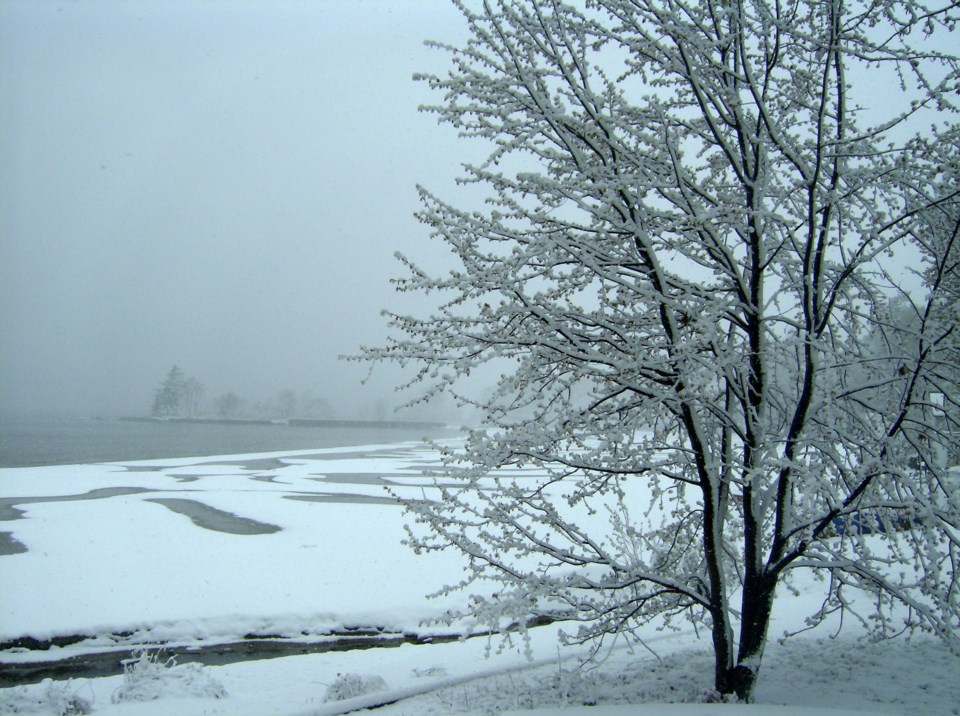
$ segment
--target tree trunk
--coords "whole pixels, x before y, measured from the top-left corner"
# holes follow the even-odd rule
[[[775,584],[771,586],[766,578],[758,578],[761,584],[745,585],[742,603],[741,628],[736,663],[732,663],[729,653],[715,653],[716,675],[715,689],[722,695],[735,694],[741,702],[749,702],[759,671],[766,642],[766,637],[772,608]]]
[[[757,677],[758,671],[756,666],[747,666],[742,664],[739,664],[727,670],[724,675],[724,688],[716,687],[721,694],[735,694],[741,702],[749,702],[753,687]]]
[[[729,617],[722,609],[714,608],[712,615],[712,634],[715,662],[715,688],[720,694],[733,693],[732,688],[728,685],[730,681],[729,675],[731,674],[734,663],[733,656],[733,645],[728,621]]]

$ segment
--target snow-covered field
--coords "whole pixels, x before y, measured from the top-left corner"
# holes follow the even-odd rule
[[[404,516],[384,488],[419,497],[430,485],[420,472],[437,461],[437,455],[420,444],[91,465],[0,469],[0,643],[0,674],[18,664],[115,651],[118,659],[115,676],[0,688],[0,713],[32,710],[49,713],[73,703],[103,714],[325,714],[393,700],[377,713],[400,714],[544,710],[573,713],[579,706],[591,714],[770,714],[823,713],[830,709],[877,713],[960,714],[960,660],[937,643],[923,640],[862,644],[851,629],[836,638],[826,629],[769,648],[753,707],[707,704],[653,706],[702,700],[710,692],[712,664],[705,645],[691,632],[649,634],[648,649],[614,645],[595,668],[578,669],[578,652],[558,646],[555,626],[532,629],[529,661],[519,640],[504,649],[482,637],[462,641],[318,653],[203,667],[147,663],[125,683],[118,660],[137,644],[164,643],[171,653],[262,635],[315,644],[355,628],[428,636],[452,630],[426,622],[462,602],[462,595],[427,601],[425,594],[458,578],[464,566],[456,554],[416,556],[401,544]],[[816,592],[800,584],[800,596],[782,595],[772,636],[796,626]],[[12,647],[10,642],[26,637],[42,640],[81,635],[90,637],[70,645],[39,650]],[[340,701],[325,701],[328,689],[348,696],[356,676],[372,677],[379,691]],[[124,696],[158,695],[157,701],[124,701]]]

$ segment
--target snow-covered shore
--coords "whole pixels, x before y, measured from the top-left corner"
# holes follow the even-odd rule
[[[28,636],[38,640],[67,635],[89,635],[89,640],[41,651],[10,648],[0,654],[0,666],[159,643],[188,656],[190,648],[266,635],[314,642],[348,628],[378,628],[397,633],[447,632],[451,628],[427,623],[462,602],[462,594],[427,601],[425,595],[462,574],[463,562],[454,554],[416,556],[402,544],[404,516],[384,488],[417,497],[430,487],[421,470],[437,462],[437,454],[419,443],[308,451],[0,470],[0,529],[23,550],[0,557],[0,643]],[[50,692],[75,694],[100,714],[282,714],[337,713],[369,702],[397,701],[380,713],[411,714],[546,708],[553,712],[591,704],[613,706],[700,701],[710,692],[712,664],[693,632],[650,633],[648,643],[657,654],[617,645],[595,669],[580,671],[577,650],[557,647],[556,625],[531,629],[530,662],[520,641],[498,652],[499,643],[480,638],[460,642],[332,652],[206,667],[205,673],[224,687],[227,698],[186,697],[174,691],[157,701],[113,704],[110,697],[123,685],[119,664],[114,676],[0,689],[0,712],[33,702],[50,712]],[[755,697],[767,710],[751,707],[748,713],[781,713],[773,705],[887,713],[955,714],[960,700],[960,660],[937,643],[923,640],[862,644],[849,628],[836,640],[824,629],[782,645],[772,642]],[[369,674],[383,678],[387,691],[356,701],[324,702],[325,691],[342,674]],[[800,595],[782,595],[772,635],[796,627],[815,594],[812,585],[800,585]],[[669,713],[725,713],[714,704]],[[592,705],[590,714],[606,713]]]
[[[315,716],[345,713],[367,706],[393,702],[375,712],[384,716],[414,716],[459,713],[525,713],[531,708],[542,714],[678,716],[813,716],[817,714],[957,714],[960,701],[959,661],[936,642],[899,640],[883,644],[863,644],[852,638],[818,640],[803,638],[770,647],[752,706],[699,703],[710,688],[712,666],[705,645],[691,645],[688,638],[676,637],[654,644],[660,659],[644,651],[614,650],[598,668],[580,672],[574,655],[558,653],[551,631],[541,629],[533,638],[534,664],[514,650],[486,655],[484,640],[432,646],[416,646],[290,657],[205,668],[205,673],[228,694],[220,699],[187,695],[173,687],[156,701],[112,704],[111,698],[124,685],[121,675],[64,683],[64,690],[88,703],[95,714],[152,716],[217,714]],[[341,674],[373,675],[383,679],[386,690],[344,701],[324,702],[326,691]],[[17,696],[33,699],[39,705],[54,684],[48,683],[0,691],[0,711]]]

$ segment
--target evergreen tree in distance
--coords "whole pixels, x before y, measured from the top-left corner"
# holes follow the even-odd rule
[[[200,407],[203,395],[203,387],[195,378],[185,376],[179,366],[174,365],[168,372],[160,386],[155,392],[153,404],[151,413],[153,417],[164,418],[172,418],[197,417],[200,412]]]

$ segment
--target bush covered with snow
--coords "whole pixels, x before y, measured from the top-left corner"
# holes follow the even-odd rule
[[[145,650],[134,652],[134,657],[123,661],[123,684],[112,695],[113,703],[150,701],[165,697],[178,697],[191,696],[195,697],[224,698],[227,694],[222,684],[208,674],[204,667],[198,663],[177,664],[175,657],[163,658],[160,652],[151,653]]]
[[[387,689],[387,684],[381,677],[374,675],[338,674],[336,679],[327,688],[324,700],[328,702],[333,701],[339,701]]]
[[[69,716],[92,713],[92,701],[80,695],[80,687],[76,687],[73,681],[55,682],[46,678],[36,689],[21,686],[0,691],[0,713],[8,714],[30,714],[34,713],[53,714],[57,716]]]

